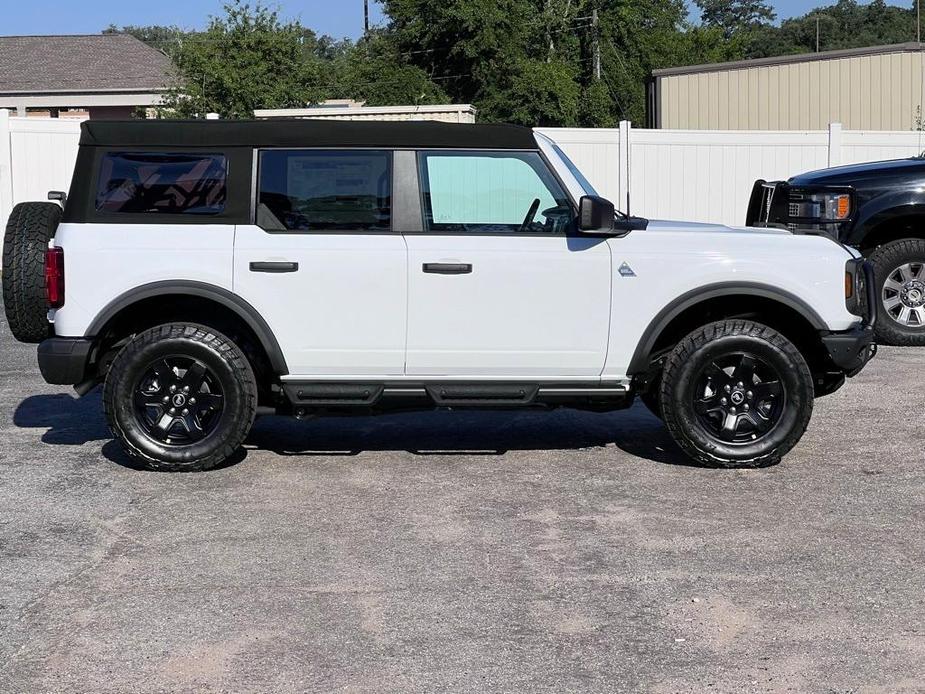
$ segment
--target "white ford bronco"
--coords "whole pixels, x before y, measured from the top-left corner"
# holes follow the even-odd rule
[[[305,417],[442,408],[579,408],[598,412],[628,408],[638,394],[688,455],[706,466],[751,467],[776,463],[799,441],[809,422],[815,397],[828,395],[861,370],[874,354],[870,269],[857,254],[826,235],[681,223],[657,223],[624,215],[603,199],[553,141],[530,130],[509,126],[420,123],[248,122],[85,122],[71,191],[15,207],[6,230],[3,271],[4,304],[11,330],[22,341],[37,342],[40,371],[48,383],[74,385],[81,396],[102,382],[105,413],[113,433],[141,466],[170,471],[203,470],[220,464],[239,449],[258,414]]]

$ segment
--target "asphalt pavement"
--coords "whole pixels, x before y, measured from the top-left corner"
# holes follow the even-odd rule
[[[0,692],[602,692],[925,691],[925,350],[887,348],[865,372],[834,396],[820,400],[804,442],[778,467],[756,471],[716,471],[691,466],[641,404],[626,413],[529,412],[439,413],[314,421],[260,420],[236,464],[206,474],[174,475],[136,471],[109,437],[97,392],[81,400],[40,380],[32,347],[16,344],[0,319]]]

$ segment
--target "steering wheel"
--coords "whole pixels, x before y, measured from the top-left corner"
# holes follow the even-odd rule
[[[518,230],[518,232],[523,232],[527,231],[534,220],[537,212],[541,203],[541,199],[535,199],[532,204],[522,224]]]

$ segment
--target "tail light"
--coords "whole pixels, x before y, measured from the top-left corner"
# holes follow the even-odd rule
[[[45,282],[47,302],[50,308],[61,308],[65,302],[64,250],[56,246],[46,249],[45,264]]]

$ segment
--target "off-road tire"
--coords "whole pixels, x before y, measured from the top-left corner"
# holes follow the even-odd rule
[[[45,284],[45,254],[49,240],[53,237],[61,219],[62,209],[57,203],[32,202],[15,205],[8,221],[4,239],[2,267],[3,301],[8,324],[14,337],[21,342],[36,343],[48,337],[50,328],[47,318],[48,311]]]
[[[880,344],[896,346],[925,346],[925,326],[918,328],[909,328],[897,322],[887,311],[883,304],[883,295],[884,285],[891,273],[907,263],[925,263],[925,240],[911,238],[892,242],[878,248],[868,257],[874,267],[875,281],[874,299],[878,302],[879,316],[876,327],[877,340]]]
[[[209,470],[225,462],[238,451],[253,425],[257,406],[257,389],[253,369],[240,348],[227,337],[209,327],[193,324],[166,324],[148,330],[135,336],[116,356],[105,380],[103,400],[107,421],[112,432],[132,459],[141,467],[153,470],[171,472],[195,472]],[[224,396],[224,409],[214,431],[198,442],[182,446],[165,444],[149,436],[136,416],[134,402],[135,388],[147,365],[166,356],[192,357],[203,363],[220,383]]]
[[[710,324],[698,329],[680,341],[668,357],[662,376],[660,400],[666,426],[675,441],[689,457],[705,466],[727,468],[755,468],[775,465],[800,441],[811,419],[814,401],[813,380],[811,372],[799,350],[784,336],[767,326],[747,320],[729,320]],[[694,397],[698,375],[710,364],[726,355],[742,352],[756,355],[776,370],[784,390],[782,410],[775,426],[764,436],[754,443],[728,444],[703,426],[695,412]]]

